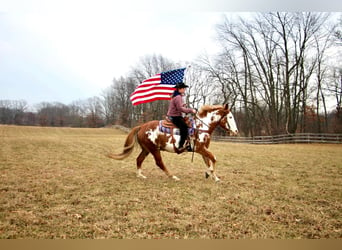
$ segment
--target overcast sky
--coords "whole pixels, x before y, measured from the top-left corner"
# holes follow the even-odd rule
[[[142,56],[154,54],[159,54],[176,62],[190,62],[203,53],[214,54],[219,49],[215,40],[215,25],[221,22],[225,11],[229,15],[239,14],[238,11],[260,11],[279,10],[292,11],[296,10],[329,11],[341,11],[342,7],[340,1],[330,0],[324,1],[325,5],[320,6],[313,1],[307,1],[310,5],[300,1],[288,0],[286,5],[269,0],[239,1],[222,0],[188,1],[183,0],[161,1],[153,0],[113,1],[106,1],[102,0],[90,1],[82,0],[78,1],[66,0],[53,1],[41,0],[14,0],[6,1],[0,0],[0,100],[7,99],[15,100],[24,99],[32,105],[44,101],[56,101],[68,104],[73,101],[99,95],[107,87],[111,85],[113,79],[126,75]]]

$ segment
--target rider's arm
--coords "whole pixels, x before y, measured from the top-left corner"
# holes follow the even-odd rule
[[[178,110],[179,110],[184,113],[196,113],[196,110],[191,108],[188,108],[184,107],[182,99],[182,97],[183,96],[179,95],[175,97],[175,105],[177,109]]]

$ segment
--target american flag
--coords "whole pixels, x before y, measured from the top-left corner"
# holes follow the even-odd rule
[[[175,84],[183,81],[185,68],[180,68],[182,69],[177,69],[163,72],[149,78],[145,80],[140,84],[137,87],[133,93],[131,94],[130,99],[133,105],[137,105],[143,103],[151,102],[157,100],[170,100],[171,96],[175,89]]]

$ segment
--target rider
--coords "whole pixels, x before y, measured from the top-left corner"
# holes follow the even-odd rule
[[[188,128],[182,115],[182,113],[196,113],[196,110],[191,108],[186,108],[186,104],[183,104],[183,101],[182,96],[184,96],[186,88],[188,88],[189,87],[182,82],[178,82],[175,87],[176,89],[173,94],[169,106],[168,110],[167,115],[173,123],[175,125],[180,129],[180,138],[178,150],[181,152],[185,150],[185,147],[183,146],[188,135]],[[187,147],[188,151],[192,151],[190,146]]]

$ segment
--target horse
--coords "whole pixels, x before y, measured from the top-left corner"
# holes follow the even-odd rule
[[[142,174],[142,164],[145,159],[150,153],[153,155],[156,165],[169,177],[175,180],[181,180],[176,176],[171,174],[163,162],[161,155],[161,151],[165,151],[173,153],[179,153],[176,147],[181,137],[175,133],[165,133],[160,128],[161,121],[153,120],[133,128],[128,135],[125,142],[124,147],[122,152],[118,154],[110,153],[106,156],[113,159],[120,160],[127,158],[132,152],[137,142],[138,142],[142,150],[136,159],[137,171],[137,177],[145,179],[146,176]],[[216,157],[208,149],[210,143],[211,135],[217,126],[221,127],[232,135],[237,135],[238,131],[233,114],[231,112],[227,104],[223,105],[205,105],[201,107],[194,117],[194,129],[195,133],[191,137],[194,143],[193,146],[193,151],[201,155],[208,168],[206,172],[206,178],[211,177],[216,181],[220,181],[220,178],[216,174],[215,168],[216,162]]]

